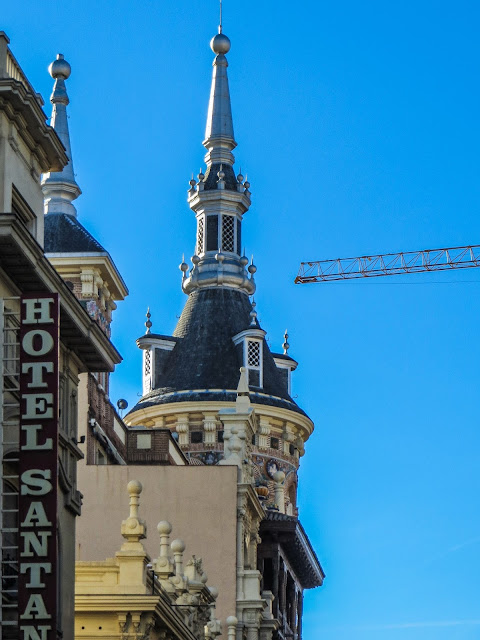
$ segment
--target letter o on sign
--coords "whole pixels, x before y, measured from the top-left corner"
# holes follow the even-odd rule
[[[23,338],[22,343],[23,350],[30,356],[43,356],[50,352],[54,346],[54,341],[50,333],[44,330],[37,329],[27,332]],[[41,339],[36,341],[37,344],[34,347],[34,340],[37,335]]]

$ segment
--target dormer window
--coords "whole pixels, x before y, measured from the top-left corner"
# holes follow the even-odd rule
[[[143,352],[143,395],[148,393],[152,390],[153,386],[152,372],[153,356],[154,355],[151,348],[146,348]]]
[[[262,356],[263,346],[261,340],[247,339],[246,342],[246,363],[249,385],[256,387],[263,387]]]
[[[165,365],[171,352],[175,346],[177,338],[158,334],[147,333],[137,340],[137,344],[143,351],[143,396],[155,388],[158,381],[159,376],[163,375]]]
[[[266,332],[259,328],[250,328],[238,334],[232,338],[239,352],[239,357],[242,365],[247,369],[248,383],[250,387],[263,388],[263,343]]]
[[[298,364],[295,360],[286,354],[287,353],[281,354],[273,353],[273,358],[283,382],[289,395],[291,395],[292,391],[291,384],[291,373],[297,368]]]

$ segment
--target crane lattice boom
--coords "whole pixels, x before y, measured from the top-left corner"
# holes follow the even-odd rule
[[[295,283],[306,283],[363,278],[411,273],[480,267],[480,245],[470,245],[468,246],[395,253],[320,261],[302,262]]]

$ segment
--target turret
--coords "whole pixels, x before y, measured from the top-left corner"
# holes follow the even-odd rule
[[[192,258],[193,267],[188,275],[188,265],[184,262],[179,266],[183,273],[182,289],[188,294],[199,288],[224,287],[238,289],[249,295],[255,292],[254,274],[256,270],[252,264],[246,269],[249,261],[242,253],[242,220],[251,203],[249,185],[240,171],[236,176],[233,165],[235,161],[232,151],[236,146],[234,135],[230,96],[227,72],[228,63],[225,55],[230,49],[230,39],[220,31],[209,44],[215,54],[204,144],[207,151],[205,157],[206,167],[205,174],[201,169],[196,180],[191,177],[188,201],[197,218],[197,233],[195,254]]]
[[[273,508],[278,500],[281,511],[296,516],[297,471],[306,441],[312,433],[313,423],[292,397],[292,373],[298,364],[289,354],[288,333],[284,335],[283,353],[272,353],[258,315],[255,301],[250,297],[255,291],[255,265],[242,254],[242,221],[251,204],[250,185],[241,173],[235,171],[233,151],[236,147],[227,72],[230,41],[220,28],[209,44],[215,54],[204,142],[206,165],[190,183],[188,202],[197,219],[196,249],[190,267],[183,259],[180,268],[183,274],[182,287],[188,298],[172,336],[157,330],[157,320],[154,333],[149,311],[147,315],[146,332],[136,341],[143,354],[143,396],[125,418],[127,425],[135,427],[167,427],[173,431],[180,447],[193,464],[218,464],[224,457],[241,465],[246,458],[254,462],[255,480],[265,508]],[[238,369],[242,370],[242,401],[248,401],[255,412],[255,428],[246,429],[243,440],[236,425],[231,425],[233,408],[238,409]],[[273,477],[277,470],[285,474],[285,480],[277,487]]]

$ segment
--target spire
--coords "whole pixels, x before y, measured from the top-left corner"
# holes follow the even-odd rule
[[[204,174],[201,168],[196,181],[193,177],[189,180],[188,201],[197,218],[197,232],[195,252],[191,259],[192,268],[183,260],[181,266],[183,291],[188,294],[199,288],[213,288],[220,287],[238,289],[249,296],[255,292],[254,274],[257,268],[252,264],[247,268],[248,258],[241,254],[243,216],[249,209],[251,202],[250,184],[245,182],[241,171],[235,176],[233,150],[236,146],[234,136],[227,71],[228,64],[225,55],[230,49],[230,40],[222,31],[222,13],[217,35],[212,38],[210,45],[216,56],[213,63],[213,72],[204,145],[207,150],[205,160],[207,168]]]
[[[55,80],[53,92],[50,98],[53,106],[52,111],[51,125],[55,130],[65,148],[69,161],[61,172],[52,172],[44,174],[42,180],[42,188],[44,195],[45,213],[63,213],[76,216],[76,210],[72,202],[82,193],[75,179],[73,166],[66,107],[70,104],[65,85],[65,81],[70,76],[71,70],[70,64],[65,60],[63,54],[57,54],[57,58],[49,67],[49,73]]]
[[[227,72],[228,63],[225,55],[230,49],[231,44],[229,38],[222,31],[222,27],[220,23],[219,33],[212,38],[210,45],[213,52],[217,54],[213,62],[213,72],[204,144],[208,152],[205,158],[207,165],[222,163],[233,165],[234,159],[232,151],[236,146],[234,135],[230,96]]]

